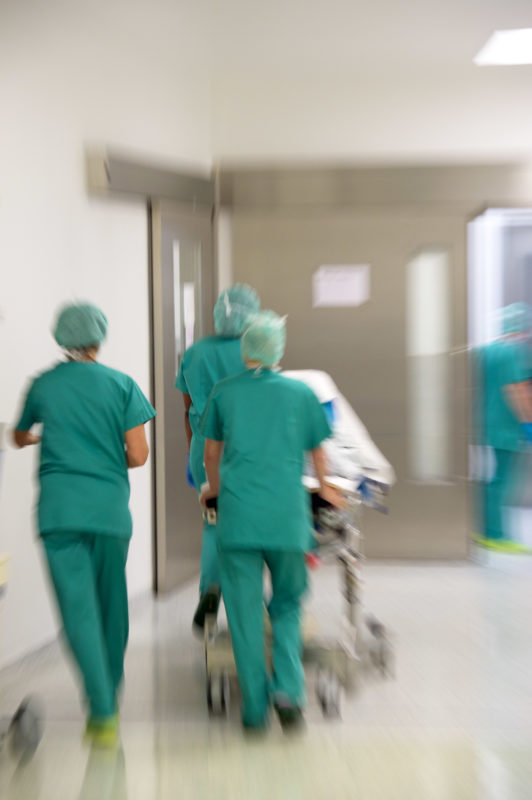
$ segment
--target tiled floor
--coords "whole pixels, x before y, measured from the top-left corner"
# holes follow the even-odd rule
[[[122,749],[115,753],[89,752],[80,741],[83,723],[77,692],[66,659],[53,648],[0,675],[0,709],[13,710],[22,695],[35,691],[47,708],[46,732],[35,756],[28,764],[18,764],[4,751],[0,756],[0,798],[8,800],[93,800],[246,799],[411,800],[531,800],[532,789],[532,559],[491,555],[480,564],[374,564],[366,566],[366,603],[391,629],[396,655],[396,677],[391,682],[366,674],[360,692],[346,701],[342,721],[324,720],[314,697],[312,671],[309,675],[308,729],[304,735],[287,739],[275,724],[265,739],[250,741],[242,738],[236,706],[227,720],[210,720],[206,711],[202,646],[191,636],[190,621],[196,597],[195,585],[155,604],[150,600],[134,603],[122,720]],[[322,632],[337,633],[342,601],[335,569],[324,568],[315,577],[310,609]]]

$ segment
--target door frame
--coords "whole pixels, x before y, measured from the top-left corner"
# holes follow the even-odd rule
[[[202,229],[210,220],[210,236],[207,249],[207,282],[202,287],[201,302],[205,327],[202,336],[212,329],[211,314],[216,288],[216,276],[213,247],[212,210],[203,206],[192,208],[182,204],[170,203],[166,200],[157,200],[150,203],[150,224],[151,250],[150,267],[151,311],[152,394],[157,412],[154,427],[153,458],[153,528],[152,547],[153,589],[156,594],[167,592],[192,576],[187,573],[173,578],[168,567],[168,551],[167,546],[168,532],[168,461],[171,456],[169,452],[167,406],[174,399],[169,393],[167,354],[168,342],[168,310],[165,306],[164,275],[168,244],[167,238],[170,225],[182,226],[183,232],[191,238],[197,237],[201,240]],[[174,479],[184,481],[184,471]],[[171,391],[178,392],[172,387],[175,377],[173,373]],[[181,426],[181,416],[174,424]]]
[[[211,168],[191,167],[179,169],[103,147],[89,145],[85,152],[85,167],[88,194],[101,196],[144,199],[147,208],[148,241],[147,264],[147,289],[149,309],[150,373],[150,400],[155,405],[156,391],[156,339],[154,328],[156,321],[154,310],[154,256],[153,217],[154,207],[159,203],[169,201],[181,209],[184,214],[193,214],[199,211],[210,214],[211,222],[211,238],[213,293],[217,290],[217,252],[215,235],[217,183],[214,172]],[[158,567],[158,510],[157,485],[160,477],[157,473],[157,461],[161,459],[161,444],[157,445],[157,418],[152,445],[151,474],[152,496],[151,510],[152,524],[152,590],[157,594],[160,590],[160,571]]]

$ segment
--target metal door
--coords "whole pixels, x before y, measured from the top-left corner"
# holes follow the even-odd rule
[[[282,365],[289,369],[315,368],[329,372],[396,470],[398,481],[391,494],[391,513],[386,519],[373,512],[366,515],[367,553],[382,557],[431,557],[462,558],[468,553],[469,525],[467,477],[467,426],[466,285],[466,241],[464,215],[411,209],[299,208],[282,209],[234,209],[232,225],[234,278],[254,284],[261,296],[262,305],[287,315],[287,351]],[[412,290],[419,282],[419,258],[431,253],[443,255],[447,264],[443,282],[446,306],[443,312],[432,292],[433,310],[420,308],[430,329],[434,314],[446,317],[447,341],[441,348],[410,347],[412,314]],[[313,308],[312,276],[321,265],[370,264],[371,292],[369,301],[355,308]],[[432,472],[426,469],[426,454],[434,450],[432,424],[439,428],[438,469]]]
[[[175,387],[176,375],[183,352],[196,339],[211,332],[214,285],[212,245],[212,209],[207,206],[193,210],[163,201],[153,203],[151,215],[152,232],[154,393],[157,412],[155,424],[155,524],[154,585],[157,592],[169,591],[198,572],[201,547],[201,522],[197,494],[185,482],[185,467],[187,448],[184,429],[182,395]]]

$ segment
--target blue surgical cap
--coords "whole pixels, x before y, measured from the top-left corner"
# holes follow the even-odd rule
[[[80,349],[100,344],[105,338],[107,330],[107,319],[104,313],[97,307],[88,303],[76,303],[65,306],[59,311],[53,331],[54,338],[60,346],[69,349]]]
[[[244,359],[248,361],[258,361],[266,367],[270,367],[278,363],[284,354],[286,339],[285,317],[279,317],[274,311],[266,310],[256,314],[242,337],[242,354]]]
[[[251,287],[245,284],[235,284],[221,293],[214,307],[214,324],[217,335],[232,338],[237,338],[241,336],[245,329],[251,316],[257,313],[260,307],[260,300],[256,291]]]
[[[526,303],[518,302],[507,306],[502,309],[502,330],[503,334],[508,334],[521,333],[529,330],[532,326],[532,312],[530,307]]]

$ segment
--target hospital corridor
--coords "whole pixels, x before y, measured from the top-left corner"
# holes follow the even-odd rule
[[[0,719],[0,800],[530,800],[532,793],[532,314],[532,26],[529,0],[372,0],[251,1],[177,0],[4,0],[0,5]]]
[[[14,700],[34,691],[47,699],[46,733],[32,761],[23,767],[3,761],[0,777],[3,798],[158,798],[271,798],[391,798],[528,798],[530,789],[530,691],[528,678],[532,652],[523,635],[531,612],[530,571],[516,574],[500,563],[486,568],[476,565],[434,566],[429,572],[418,565],[368,567],[367,600],[396,633],[396,673],[393,681],[367,678],[358,696],[346,703],[342,720],[325,720],[309,686],[308,730],[300,737],[288,739],[276,725],[265,740],[242,739],[236,704],[228,719],[209,719],[204,697],[203,654],[201,643],[191,641],[190,620],[196,599],[194,584],[162,602],[140,601],[131,608],[131,637],[126,665],[127,679],[122,710],[122,748],[116,752],[89,750],[81,743],[77,692],[64,660],[55,646],[2,675],[2,709],[11,708]],[[316,582],[311,603],[326,627],[337,610],[336,576],[324,573]]]

